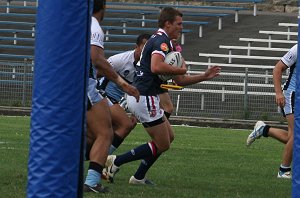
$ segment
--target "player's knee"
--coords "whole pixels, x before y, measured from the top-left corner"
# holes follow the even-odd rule
[[[164,143],[156,144],[158,153],[162,153],[166,151],[170,148],[170,142],[166,142]]]
[[[118,131],[118,135],[121,137],[125,138],[133,129],[135,126],[137,124],[131,121],[127,122],[122,123],[119,129],[120,130],[115,130]]]

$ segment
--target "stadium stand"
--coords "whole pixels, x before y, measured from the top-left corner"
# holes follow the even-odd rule
[[[209,65],[220,65],[222,68],[222,75],[213,81],[200,83],[194,86],[190,86],[180,91],[170,91],[175,105],[176,103],[176,115],[218,117],[241,118],[238,112],[243,112],[245,105],[247,111],[251,112],[248,118],[256,118],[262,112],[261,107],[256,107],[252,104],[260,104],[261,101],[267,101],[268,104],[264,111],[271,112],[270,118],[275,116],[274,107],[273,103],[268,101],[273,101],[272,77],[271,72],[275,58],[269,63],[259,63],[260,59],[252,59],[252,54],[254,58],[259,51],[271,53],[264,56],[279,58],[278,54],[272,55],[273,52],[281,53],[286,47],[280,47],[265,49],[268,47],[256,46],[255,41],[251,42],[252,46],[243,46],[237,50],[238,43],[238,39],[230,44],[224,44],[224,48],[219,46],[223,41],[232,40],[233,35],[244,29],[237,29],[242,23],[233,26],[232,18],[237,23],[238,16],[230,14],[248,9],[240,7],[215,10],[213,9],[220,6],[211,7],[206,9],[217,15],[221,12],[230,13],[220,17],[222,21],[221,28],[219,28],[219,18],[218,21],[218,29],[224,30],[218,34],[215,28],[211,26],[218,17],[216,16],[207,16],[203,19],[209,24],[204,24],[210,34],[204,34],[203,38],[199,39],[199,34],[188,34],[188,38],[183,47],[183,53],[188,59],[186,60],[197,59],[197,61],[188,61],[189,67],[189,74],[192,74],[203,71]],[[0,57],[3,61],[1,61],[0,66],[3,72],[0,76],[5,75],[11,78],[15,74],[15,79],[6,79],[9,80],[16,80],[21,85],[22,69],[27,68],[27,64],[32,66],[32,55],[22,55],[26,50],[20,46],[33,46],[34,42],[34,38],[28,33],[18,33],[17,38],[9,35],[10,32],[0,32],[0,48],[4,50],[5,46],[12,44],[6,42],[15,42],[16,47],[11,46],[10,49],[14,49],[21,55],[14,55],[4,51]],[[132,49],[135,39],[138,35],[137,30],[126,29],[128,34],[121,34],[124,28],[117,23],[124,14],[115,12],[107,12],[107,18],[116,18],[104,22],[103,26],[120,26],[118,30],[114,31],[110,31],[106,34],[105,53],[110,54],[120,53],[128,49]],[[35,19],[33,7],[24,8],[10,7],[10,15],[2,15],[1,21],[8,20],[17,22],[9,28],[16,30],[25,28],[32,31],[31,26]],[[210,63],[202,60],[197,56],[200,51],[204,51],[212,48],[211,45],[216,45],[220,48],[214,50],[212,54],[219,54],[223,50],[227,57],[216,59],[221,61]],[[147,23],[147,27],[155,27],[154,18],[157,17],[153,14],[146,14],[148,19],[141,19],[140,14],[129,13],[125,19],[134,19],[130,23],[139,25],[143,22]],[[244,53],[251,51],[250,57],[244,58],[234,58],[234,63],[229,64],[227,61],[229,55],[228,46],[235,52]],[[188,16],[183,19],[195,23],[187,27],[194,32],[198,31],[201,21],[198,16]],[[193,8],[201,10],[197,6],[189,5],[184,6],[179,5],[180,9],[183,9],[184,13],[190,13],[195,12]],[[242,21],[249,21],[250,15],[244,14],[239,16]],[[122,4],[117,9],[115,5],[108,5],[109,9],[116,10],[123,6],[123,2],[113,2]],[[151,7],[143,3],[139,5],[143,9],[137,8],[138,11]],[[244,34],[243,37],[249,36],[254,37],[253,32],[249,31],[248,35]],[[26,78],[32,76],[31,70],[26,73]],[[17,64],[14,73],[11,64]],[[271,42],[278,40],[274,34]],[[160,7],[153,7],[157,14]],[[199,109],[199,112],[191,112],[191,109]],[[126,3],[126,8],[131,7],[131,3]],[[8,61],[9,55],[15,61]],[[3,22],[3,28],[9,22]],[[293,45],[291,39],[287,45]],[[146,31],[153,31],[155,29],[146,29]],[[15,6],[12,2],[9,6]],[[2,7],[4,13],[6,7]],[[258,21],[262,19],[257,16]],[[227,33],[231,31],[232,36]],[[202,7],[201,12],[206,8]],[[285,22],[283,18],[280,22]],[[234,28],[236,32],[230,30]],[[247,56],[238,54],[237,56]],[[29,82],[30,78],[25,80]],[[141,29],[141,27],[132,27],[137,28]],[[226,34],[225,38],[221,37]]]
[[[243,55],[221,54],[205,53],[199,53],[199,56],[202,57],[206,57],[208,58],[208,62],[211,62],[211,59],[214,58],[228,58],[228,63],[232,63],[232,59],[249,59],[254,60],[252,59],[265,60],[280,60],[281,57],[277,57],[263,56],[253,56]]]
[[[262,3],[266,1],[264,0],[204,0],[207,2],[224,2],[235,3],[239,4],[248,3],[253,3],[253,16],[256,16],[257,14],[257,5],[258,3]]]
[[[287,36],[287,40],[290,40],[290,36],[298,36],[298,32],[291,32],[275,31],[268,31],[260,30],[259,33],[263,34],[267,34],[270,40],[272,39],[272,35],[283,35]]]
[[[247,50],[247,55],[250,56],[251,54],[251,50],[268,51],[273,51],[286,52],[290,49],[288,48],[277,48],[261,47],[256,47],[240,46],[234,46],[220,45],[219,48],[224,49],[228,49],[229,53],[230,56],[232,54],[232,50]]]
[[[157,22],[157,20],[152,19],[147,20],[145,16],[148,15],[152,14],[157,16],[159,13],[159,11],[152,11],[146,10],[148,11],[133,10],[129,9],[125,10],[121,9],[108,9],[107,12],[114,13],[125,13],[138,14],[142,15],[142,17],[139,21],[139,19],[130,19],[122,18],[118,19],[110,18],[106,18],[103,20],[108,21],[123,20],[127,22],[133,22],[137,21],[141,22],[143,28],[147,22]],[[230,14],[220,13],[205,13],[187,12],[183,12],[184,16],[193,16],[198,18],[199,17],[217,17],[218,19],[218,29],[221,30],[222,28],[222,18],[228,16],[230,16]],[[202,22],[200,21],[191,22],[189,21],[184,21],[185,24],[198,24],[194,22]]]
[[[122,27],[127,27],[127,23],[134,22],[142,22],[142,27],[144,27],[147,21],[147,23],[157,24],[157,20],[155,19],[145,19],[127,18],[105,18],[104,21],[117,21],[122,23]],[[203,26],[209,24],[209,22],[199,21],[183,21],[183,25],[189,24],[198,25],[199,25],[199,38],[203,37]],[[219,27],[221,30],[222,26],[222,20],[220,20],[219,23]],[[126,34],[126,31],[125,32]]]
[[[287,32],[291,32],[291,28],[296,27],[294,28],[298,28],[298,24],[294,23],[278,23],[278,27],[279,26],[287,27]],[[290,35],[287,35],[287,40],[290,40]]]
[[[248,46],[250,47],[253,42],[258,42],[267,43],[269,48],[273,47],[272,46],[272,43],[278,43],[291,44],[295,44],[298,42],[295,40],[281,40],[275,39],[273,40],[269,39],[265,39],[249,38],[239,38],[240,41],[244,41],[248,42]]]
[[[112,26],[102,26],[103,30],[105,31],[105,35],[109,35],[111,30],[122,30],[124,35],[125,34],[127,33],[127,30],[131,30],[136,32],[137,31],[146,31],[152,33],[158,29],[156,28],[148,28],[142,27],[144,28],[138,27],[128,27]],[[192,32],[193,31],[189,29],[185,29],[182,31],[181,38],[181,44],[184,45],[185,43],[185,34],[188,33]]]
[[[239,7],[235,7],[229,6],[231,7],[221,6],[205,6],[187,5],[183,5],[175,4],[177,5],[163,4],[151,4],[133,3],[126,3],[126,6],[135,7],[133,6],[140,7],[155,7],[160,9],[171,6],[181,9],[195,9],[214,10],[219,10],[234,11],[235,15],[235,22],[238,22],[238,12],[242,10],[247,10],[247,8]],[[124,3],[118,2],[108,2],[107,5],[116,6],[114,5],[124,6]]]

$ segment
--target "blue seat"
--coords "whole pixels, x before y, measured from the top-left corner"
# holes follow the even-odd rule
[[[0,58],[6,58],[21,59],[34,59],[34,56],[30,55],[23,55],[9,54],[0,54]]]
[[[134,46],[137,44],[133,42],[104,42],[104,45],[107,46],[107,45],[110,46]]]
[[[17,38],[18,33],[29,34],[31,34],[32,37],[35,37],[35,32],[34,30],[30,30],[14,29],[0,29],[0,33],[13,33],[14,38]]]
[[[11,17],[29,17],[33,18],[36,17],[36,14],[32,14],[20,13],[0,13],[0,16]]]
[[[157,28],[149,28],[133,27],[128,27],[112,26],[100,26],[107,32],[104,34],[109,35],[109,31],[112,30],[123,30],[123,33],[126,34],[126,30],[141,31],[148,31],[151,35],[155,30],[156,32]],[[189,29],[185,29],[182,31],[181,38],[181,44],[184,45],[185,41],[185,33],[189,33],[193,31]]]
[[[264,0],[204,0],[207,2],[223,2],[238,3],[253,3],[253,16],[256,16],[257,14],[257,3],[261,3],[266,1]]]
[[[4,45],[0,44],[0,48],[9,49],[9,48],[16,49],[21,49],[34,50],[34,46],[28,46],[14,45]]]
[[[36,25],[36,23],[28,22],[13,21],[0,21],[0,24],[7,25],[18,25],[27,26],[31,26],[31,27]]]

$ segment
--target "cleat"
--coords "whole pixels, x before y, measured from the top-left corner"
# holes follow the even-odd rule
[[[120,168],[114,164],[115,158],[116,160],[116,155],[109,155],[107,159],[106,164],[110,164],[106,169],[106,173],[108,177],[108,182],[110,183],[114,183],[114,178],[115,174],[119,171]]]
[[[155,186],[155,183],[150,180],[149,180],[146,178],[145,178],[141,180],[136,179],[134,176],[131,176],[130,180],[129,178],[129,184],[138,185],[146,185]]]
[[[108,193],[109,191],[107,187],[104,187],[100,184],[95,185],[97,186],[90,186],[86,184],[84,184],[83,191],[86,192],[102,193]]]
[[[292,179],[292,175],[291,171],[283,172],[284,171],[279,171],[277,175],[277,178],[288,179]]]
[[[247,139],[247,141],[246,145],[249,146],[257,139],[259,139],[263,134],[264,127],[267,125],[262,121],[257,121],[254,127],[254,129],[249,135]]]
[[[108,181],[109,179],[109,177],[108,177],[106,168],[104,168],[101,175],[101,179]]]

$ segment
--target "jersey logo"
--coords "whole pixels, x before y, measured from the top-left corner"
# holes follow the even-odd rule
[[[168,52],[169,50],[168,45],[166,43],[162,43],[160,46],[161,50],[165,52]]]
[[[136,71],[136,76],[143,76],[144,73],[141,71]]]
[[[128,76],[130,71],[129,70],[125,70],[124,73],[124,77],[127,77]]]
[[[157,109],[152,109],[151,111],[150,109],[149,115],[150,113],[150,117],[155,117],[157,113],[156,110]]]

